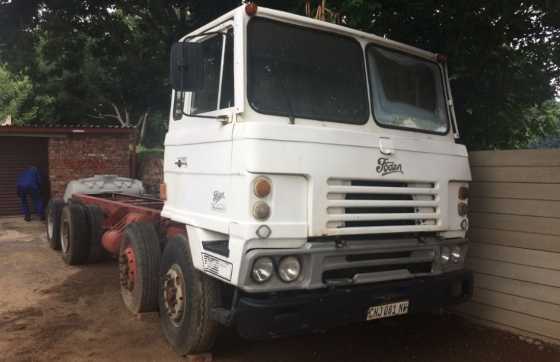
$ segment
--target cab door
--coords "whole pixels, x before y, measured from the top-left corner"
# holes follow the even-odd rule
[[[164,176],[167,187],[167,201],[162,214],[180,222],[227,233],[228,197],[230,193],[232,137],[234,126],[235,107],[234,86],[234,34],[232,22],[228,22],[204,31],[199,37],[187,40],[202,43],[203,86],[195,91],[189,92],[174,92],[168,133],[165,142]]]

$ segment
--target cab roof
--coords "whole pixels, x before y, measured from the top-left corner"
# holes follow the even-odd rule
[[[395,41],[369,33],[344,26],[323,21],[283,11],[258,6],[255,17],[264,17],[296,25],[308,27],[348,36],[393,49],[433,61],[437,61],[438,54]],[[251,18],[245,11],[245,4],[236,8],[194,31],[186,36],[189,37],[202,33],[233,18],[237,15],[247,18]]]

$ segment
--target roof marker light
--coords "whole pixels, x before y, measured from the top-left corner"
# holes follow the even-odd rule
[[[448,59],[447,55],[443,54],[437,54],[436,56],[436,60],[440,63],[446,63]]]
[[[249,3],[247,3],[247,5],[245,7],[246,14],[249,16],[254,16],[256,13],[258,8],[256,4],[251,2]]]

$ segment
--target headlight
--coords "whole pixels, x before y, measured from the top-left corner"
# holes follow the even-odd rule
[[[255,219],[260,220],[265,220],[269,218],[270,214],[270,207],[266,202],[262,201],[257,201],[253,206],[253,215]]]
[[[261,176],[262,177],[258,177],[254,180],[253,187],[253,191],[255,196],[259,198],[263,198],[267,197],[271,193],[272,187],[270,180],[266,178]]]
[[[441,246],[440,256],[442,264],[447,264],[449,261],[451,257],[450,254],[451,252],[449,247],[445,246],[443,246],[442,248]]]
[[[274,272],[274,264],[273,260],[269,257],[262,257],[257,259],[253,265],[252,274],[252,279],[258,283],[263,283],[271,279]]]
[[[462,250],[460,246],[454,246],[451,250],[451,259],[453,263],[458,263],[462,258]]]
[[[294,256],[288,256],[281,259],[278,269],[278,273],[281,279],[285,282],[292,282],[298,278],[301,272],[301,264],[298,258]]]

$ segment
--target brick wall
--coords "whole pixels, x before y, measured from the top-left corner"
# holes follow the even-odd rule
[[[130,168],[131,146],[134,142],[134,133],[128,134],[72,134],[65,137],[49,139],[49,174],[52,197],[61,197],[68,182],[75,179],[90,177],[97,174],[112,174],[126,177],[130,177],[131,172]]]

